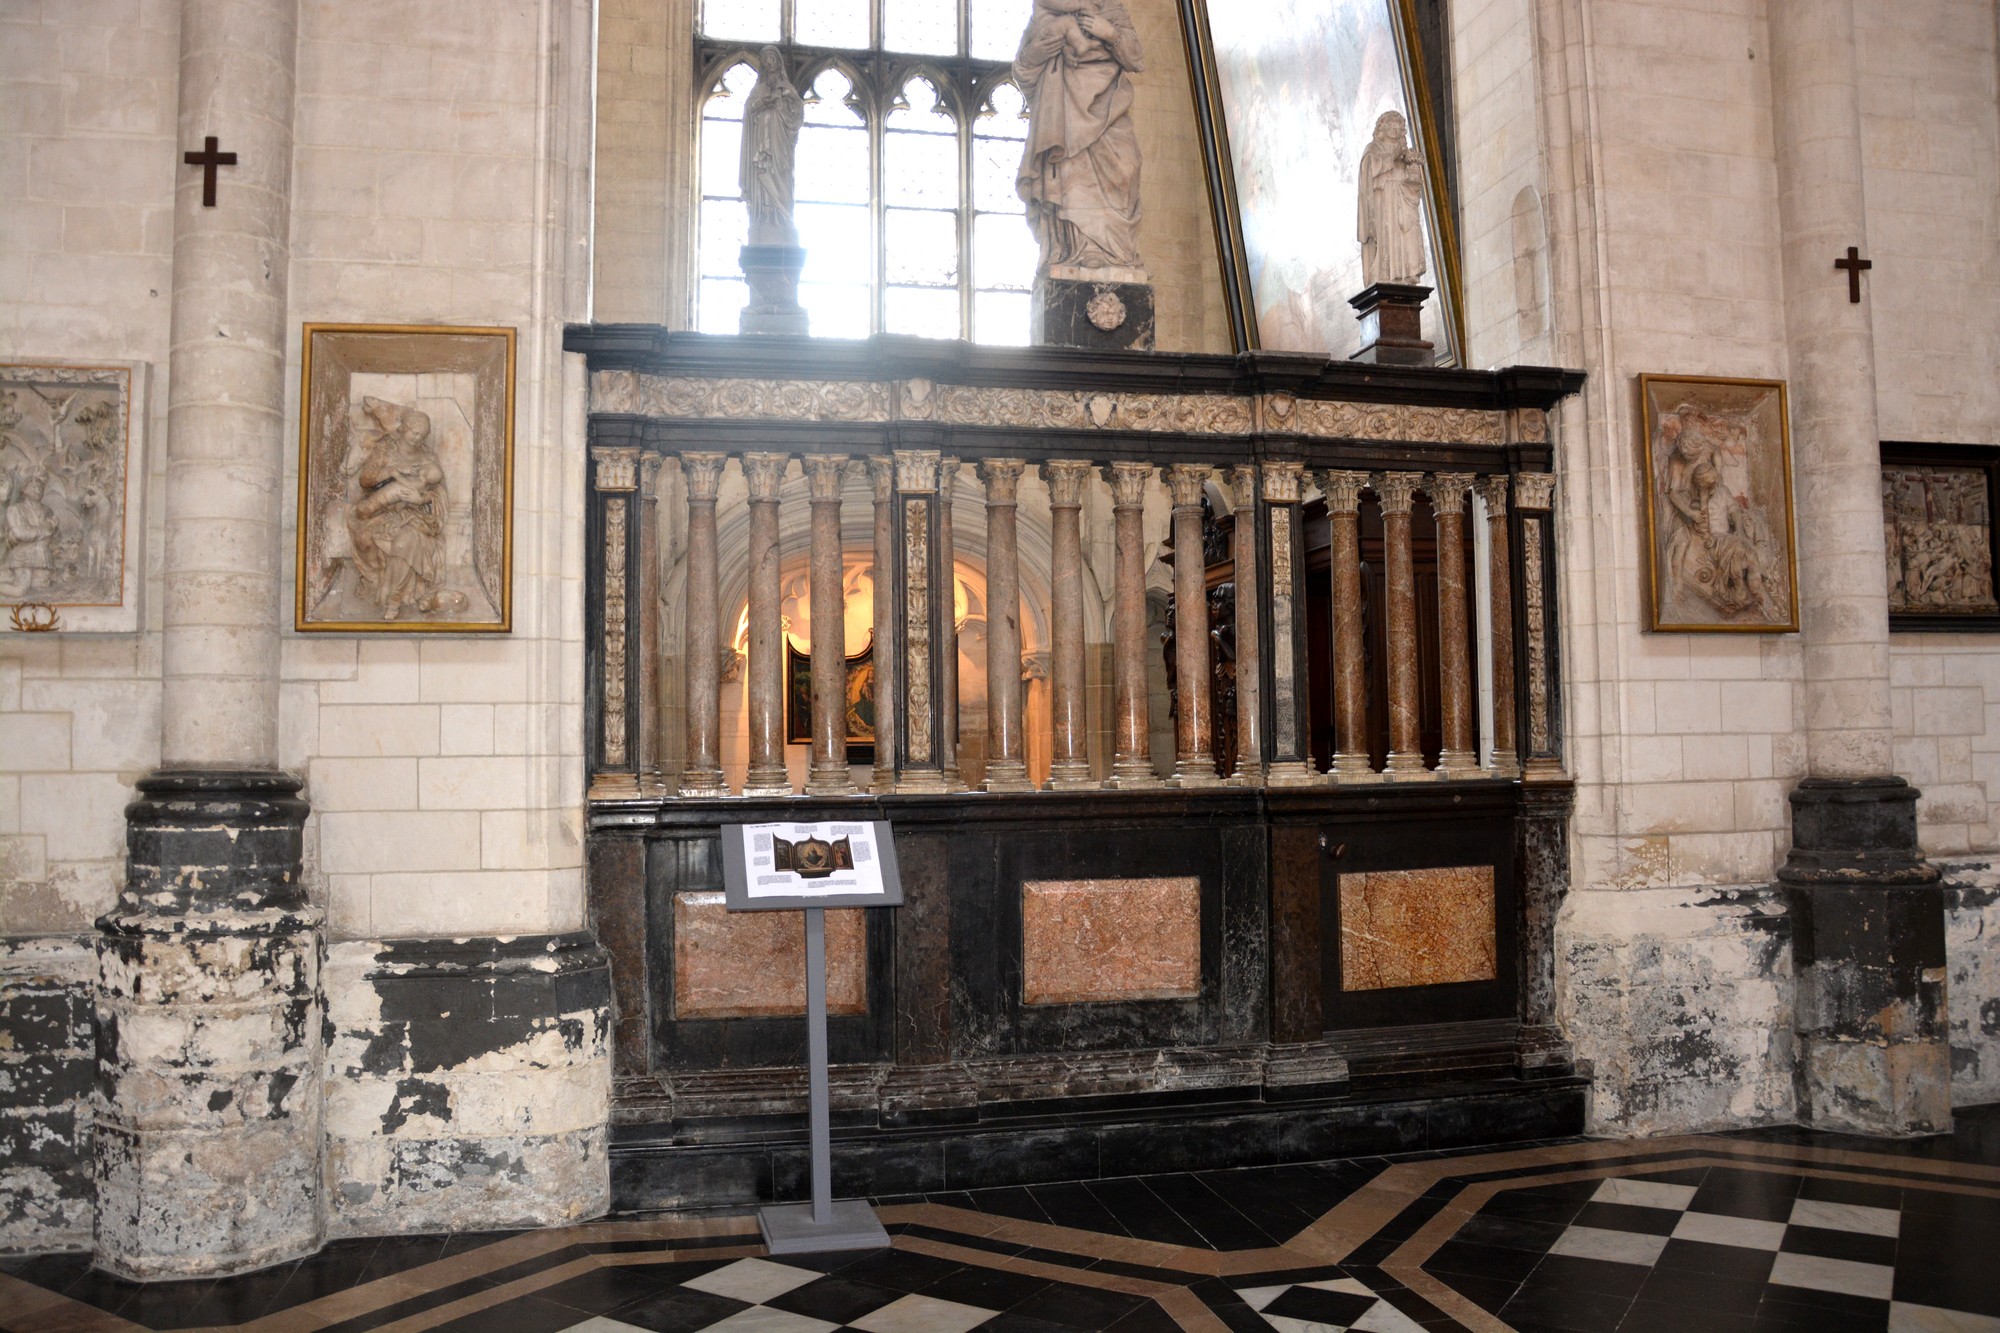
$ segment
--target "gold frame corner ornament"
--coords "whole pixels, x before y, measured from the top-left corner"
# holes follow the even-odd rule
[[[516,405],[518,329],[512,326],[485,326],[302,322],[299,409],[298,482],[295,516],[294,633],[507,635],[513,629]],[[500,564],[498,619],[491,621],[309,621],[307,603],[308,514],[315,430],[311,407],[314,383],[315,341],[320,335],[420,336],[494,339],[500,341],[503,366],[501,389]]]
[[[1787,634],[1799,632],[1801,596],[1796,528],[1796,511],[1787,381],[1771,379],[1671,374],[1641,373],[1635,376],[1635,391],[1638,396],[1640,431],[1637,447],[1643,476],[1646,542],[1645,561],[1648,597],[1648,633],[1681,633]],[[1671,384],[1699,387],[1775,389],[1777,399],[1779,470],[1783,485],[1786,568],[1789,580],[1790,617],[1787,622],[1740,624],[1666,623],[1661,618],[1660,551],[1656,511],[1658,500],[1654,480],[1653,440],[1657,422],[1650,390],[1655,385]]]

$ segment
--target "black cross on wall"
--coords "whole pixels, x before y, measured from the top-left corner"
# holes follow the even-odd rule
[[[183,160],[186,165],[203,167],[203,183],[202,206],[211,208],[216,206],[217,166],[236,166],[238,158],[235,152],[218,152],[218,137],[213,135],[205,137],[203,151],[184,153]]]

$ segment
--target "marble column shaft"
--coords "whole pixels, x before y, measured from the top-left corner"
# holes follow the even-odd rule
[[[684,614],[683,672],[685,688],[685,754],[680,790],[683,796],[714,796],[726,794],[720,762],[720,675],[722,646],[720,638],[716,507],[718,489],[727,456],[714,451],[680,454],[680,463],[687,492],[688,520]]]
[[[1389,751],[1386,771],[1391,778],[1426,775],[1422,752],[1417,643],[1416,598],[1412,545],[1412,506],[1422,480],[1420,473],[1388,473],[1375,476],[1373,486],[1382,504],[1385,554],[1385,625],[1387,648]]]
[[[953,456],[939,459],[937,491],[938,500],[937,549],[941,578],[938,591],[942,599],[944,616],[938,646],[942,684],[939,697],[942,710],[942,765],[946,787],[954,792],[967,790],[957,762],[961,720],[958,658],[954,506],[955,486],[962,462]]]
[[[1089,718],[1086,701],[1081,506],[1093,466],[1084,460],[1052,460],[1042,465],[1041,474],[1050,489],[1052,524],[1052,653],[1051,668],[1052,754],[1050,787],[1055,790],[1078,790],[1092,786],[1088,749]]]
[[[1228,474],[1234,519],[1232,543],[1236,669],[1236,751],[1230,779],[1244,785],[1257,785],[1264,780],[1265,740],[1262,729],[1262,686],[1261,615],[1262,563],[1259,558],[1258,505],[1261,478],[1256,464],[1234,466]]]
[[[1275,462],[1264,464],[1262,495],[1268,515],[1269,535],[1268,577],[1271,632],[1267,653],[1270,663],[1272,727],[1268,746],[1269,784],[1275,786],[1302,786],[1319,780],[1310,760],[1304,606],[1305,602],[1301,508],[1304,490],[1304,466],[1298,463]]]
[[[1335,470],[1322,473],[1319,480],[1326,499],[1330,533],[1335,697],[1335,752],[1330,776],[1337,781],[1371,780],[1377,776],[1372,768],[1367,733],[1367,678],[1359,540],[1359,507],[1361,492],[1371,484],[1368,472]]]
[[[1116,462],[1104,471],[1114,501],[1114,755],[1112,773],[1105,785],[1122,788],[1158,786],[1159,779],[1150,758],[1149,697],[1145,639],[1146,617],[1145,572],[1146,549],[1143,526],[1145,492],[1154,470],[1149,463]]]
[[[872,789],[878,795],[894,788],[900,687],[900,662],[896,630],[895,565],[895,459],[886,455],[870,455],[867,460],[874,504],[872,599],[875,741],[875,759]]]
[[[1024,760],[1024,704],[1018,549],[1018,484],[1026,464],[1020,459],[988,459],[978,464],[978,475],[986,483],[987,551],[987,608],[988,744],[985,790],[996,792],[1032,790]]]
[[[1502,774],[1519,771],[1516,725],[1513,602],[1513,576],[1509,530],[1508,478],[1503,474],[1484,478],[1478,487],[1486,508],[1489,545],[1489,595],[1492,660],[1493,768]]]
[[[1442,778],[1474,777],[1478,769],[1474,722],[1475,696],[1468,633],[1468,573],[1464,549],[1466,499],[1477,478],[1470,473],[1438,473],[1430,477],[1426,489],[1431,498],[1436,527],[1440,629],[1439,642],[1442,745],[1438,772]]]
[[[217,169],[216,207],[202,206],[203,170],[176,163],[167,445],[164,496],[162,766],[272,769],[278,758],[280,543],[284,506],[286,351],[297,0],[189,0],[180,7],[178,144],[197,151],[211,134],[238,164]]]
[[[811,541],[809,557],[812,693],[812,748],[806,791],[813,796],[841,796],[855,793],[847,758],[846,712],[847,682],[844,579],[842,565],[841,494],[848,463],[847,455],[810,455],[803,460],[811,505]]]
[[[662,645],[659,598],[650,591],[661,577],[658,510],[660,474],[665,458],[649,451],[639,457],[638,575],[633,593],[638,609],[636,648],[638,654],[639,686],[637,771],[658,791],[662,769],[660,656]]]
[[[1204,465],[1175,464],[1165,471],[1173,503],[1176,672],[1176,755],[1175,784],[1184,787],[1219,785],[1223,780],[1215,772],[1213,748],[1213,708],[1205,559],[1203,547],[1203,493],[1213,469]]]
[[[750,562],[747,666],[748,690],[749,765],[743,792],[744,796],[780,796],[793,794],[785,763],[782,684],[784,637],[782,621],[779,534],[779,491],[790,457],[779,453],[750,453],[741,460],[749,488],[749,558]]]

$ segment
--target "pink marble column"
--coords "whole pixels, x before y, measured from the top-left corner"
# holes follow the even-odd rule
[[[1165,476],[1173,501],[1176,673],[1176,765],[1172,784],[1183,787],[1221,786],[1225,780],[1216,775],[1213,751],[1213,709],[1202,504],[1205,485],[1214,470],[1206,465],[1177,464],[1167,468]]]
[[[1446,780],[1478,775],[1474,720],[1475,699],[1467,629],[1468,609],[1467,568],[1464,551],[1466,502],[1476,478],[1473,474],[1441,473],[1432,475],[1426,485],[1436,521],[1440,627],[1439,647],[1442,744],[1438,772]]]
[[[1149,463],[1116,462],[1104,472],[1113,494],[1115,535],[1114,594],[1114,755],[1112,773],[1104,785],[1114,788],[1143,788],[1161,785],[1150,758],[1149,703],[1146,651],[1145,545],[1143,529],[1144,498],[1154,470]]]
[[[895,520],[895,461],[888,455],[870,455],[867,460],[874,502],[872,596],[875,756],[872,789],[877,795],[892,791],[895,783],[899,680],[894,588],[896,555]]]
[[[988,752],[985,789],[990,792],[1034,791],[1026,770],[1017,517],[1017,491],[1026,464],[1020,459],[988,459],[978,464],[977,473],[986,484],[987,552],[987,598]]]
[[[687,492],[688,524],[684,610],[683,672],[685,691],[685,754],[679,794],[693,798],[727,795],[720,763],[720,641],[716,514],[717,492],[727,457],[720,452],[681,453],[680,464]]]
[[[1335,752],[1329,776],[1335,781],[1372,781],[1380,776],[1372,769],[1366,728],[1368,684],[1364,635],[1358,513],[1361,492],[1369,487],[1370,475],[1363,471],[1333,470],[1320,474],[1330,527],[1335,701]]]
[[[1391,779],[1429,776],[1421,751],[1420,708],[1417,656],[1416,596],[1412,548],[1411,514],[1414,498],[1422,482],[1421,474],[1387,473],[1375,476],[1373,487],[1381,501],[1384,527],[1385,562],[1385,622],[1387,649],[1389,752],[1385,771]]]
[[[1492,769],[1506,776],[1519,772],[1516,725],[1511,548],[1508,517],[1508,478],[1503,474],[1482,478],[1478,488],[1487,513],[1493,729],[1492,744]]]
[[[813,726],[811,758],[805,792],[814,796],[843,796],[855,793],[847,758],[846,713],[847,683],[844,586],[841,541],[841,490],[848,462],[847,455],[813,455],[803,459],[811,506],[811,539],[809,571]]]
[[[1080,790],[1092,786],[1087,740],[1089,728],[1085,689],[1085,657],[1082,583],[1083,579],[1080,510],[1093,465],[1083,460],[1052,460],[1042,465],[1041,474],[1050,489],[1052,521],[1052,653],[1051,670],[1052,755],[1049,786],[1055,790]]]
[[[748,704],[749,760],[743,796],[786,796],[794,794],[785,765],[782,695],[783,652],[779,536],[779,490],[790,456],[777,453],[750,453],[742,460],[749,491],[749,545]]]
[[[1238,785],[1257,785],[1263,783],[1265,751],[1261,714],[1262,658],[1260,647],[1262,579],[1258,529],[1259,471],[1255,463],[1236,466],[1228,471],[1234,519],[1232,538],[1236,696],[1235,722],[1237,742],[1230,780]]]
[[[943,734],[942,767],[947,790],[958,792],[968,790],[958,765],[958,744],[960,733],[960,697],[958,663],[954,513],[955,484],[962,462],[956,457],[942,457],[938,466],[938,560],[941,580],[936,592],[943,602],[944,618],[938,648],[942,678],[940,705],[943,710]]]
[[[1320,780],[1312,765],[1308,738],[1309,716],[1306,693],[1305,604],[1301,510],[1305,467],[1297,462],[1267,462],[1263,467],[1262,490],[1269,532],[1267,594],[1271,620],[1269,647],[1272,723],[1268,751],[1268,784],[1272,786],[1304,786]]]

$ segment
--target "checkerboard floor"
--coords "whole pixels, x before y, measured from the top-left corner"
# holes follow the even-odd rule
[[[466,1333],[824,1333],[1162,1333],[1177,1329],[1255,1333],[1417,1333],[1428,1330],[1534,1333],[2000,1333],[2000,1107],[1960,1112],[1956,1137],[1899,1145],[1788,1129],[1637,1142],[1579,1141],[1228,1171],[1194,1172],[875,1200],[892,1244],[879,1250],[771,1257],[749,1215],[632,1219],[541,1231],[339,1241],[309,1259],[225,1280],[131,1285],[95,1272],[81,1255],[0,1257],[0,1328],[10,1333],[107,1333],[196,1328],[266,1333],[462,1330]]]

